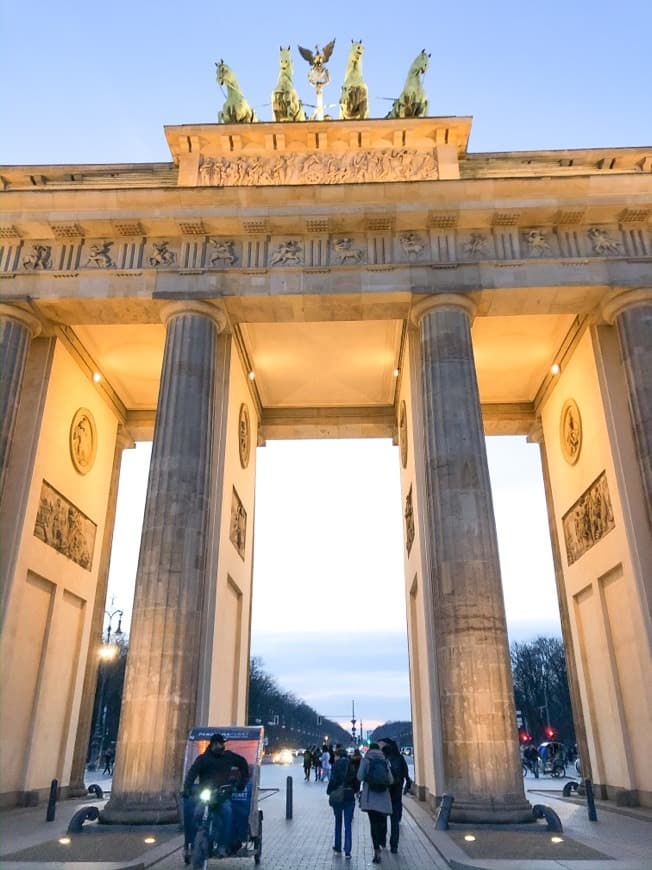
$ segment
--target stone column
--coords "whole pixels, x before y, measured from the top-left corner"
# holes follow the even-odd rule
[[[78,723],[68,791],[69,796],[78,796],[86,794],[85,774],[98,674],[99,655],[102,639],[113,537],[115,522],[118,490],[123,449],[135,447],[135,443],[126,430],[120,425],[117,434],[107,507],[95,598],[91,623],[89,643]]]
[[[217,401],[214,370],[218,337],[226,321],[217,309],[200,301],[166,305],[163,315],[167,331],[136,585],[136,589],[112,795],[101,817],[105,823],[168,823],[178,820],[175,794],[179,792],[186,738],[195,721],[202,615],[206,590],[212,489],[213,441]]]
[[[603,306],[603,318],[617,327],[622,358],[628,390],[628,400],[649,522],[652,527],[652,289],[634,289],[611,296]]]
[[[440,295],[418,302],[411,315],[419,327],[422,358],[427,520],[432,553],[432,602],[441,706],[444,781],[442,791],[454,796],[452,819],[457,821],[507,823],[531,819],[531,807],[525,798],[518,746],[514,697],[492,501],[480,403],[469,327],[476,308],[469,298],[459,295]]]
[[[40,322],[30,313],[14,305],[0,304],[0,500],[2,495],[21,392],[24,373],[30,342],[41,330]]]

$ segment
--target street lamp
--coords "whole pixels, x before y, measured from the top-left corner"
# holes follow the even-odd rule
[[[108,619],[106,634],[106,641],[101,634],[101,646],[99,650],[99,657],[98,674],[100,682],[99,700],[95,713],[95,721],[91,745],[89,771],[98,769],[102,756],[104,737],[105,737],[107,709],[104,700],[107,676],[107,667],[116,657],[119,651],[119,647],[115,641],[111,642],[111,634],[116,638],[122,637],[121,621],[124,614],[120,608],[112,611],[105,610],[105,615]],[[111,631],[113,620],[117,615],[118,621],[115,632]]]

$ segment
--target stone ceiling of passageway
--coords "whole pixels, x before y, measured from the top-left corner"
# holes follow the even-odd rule
[[[306,408],[385,407],[394,403],[396,384],[392,371],[400,366],[405,322],[399,319],[384,320],[268,323],[240,323],[237,327],[246,359],[255,373],[255,385],[262,407],[271,409]],[[481,401],[485,403],[516,403],[533,401],[575,318],[567,314],[547,314],[486,317],[478,317],[473,326],[473,338]],[[73,327],[80,340],[128,410],[153,410],[156,405],[165,334],[164,326],[153,324],[78,325]]]

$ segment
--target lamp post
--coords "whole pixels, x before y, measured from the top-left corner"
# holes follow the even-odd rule
[[[98,676],[100,682],[99,701],[95,711],[95,721],[91,745],[89,770],[97,770],[101,762],[106,723],[106,708],[104,700],[107,676],[107,665],[115,659],[118,652],[118,647],[115,641],[111,642],[112,632],[115,638],[122,636],[121,621],[124,613],[120,608],[112,611],[105,611],[105,615],[108,619],[106,634],[106,640],[101,636],[101,646],[99,652]],[[115,632],[111,631],[113,620],[117,615],[118,621]]]

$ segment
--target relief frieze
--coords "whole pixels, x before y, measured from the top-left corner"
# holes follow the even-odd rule
[[[227,157],[203,157],[199,169],[199,186],[263,186],[292,184],[303,185],[433,180],[438,178],[438,167],[436,155],[431,151],[419,151],[403,148],[352,152],[303,154],[289,153],[271,157],[241,155],[235,158]]]
[[[0,260],[0,273],[6,277],[17,272],[27,273],[37,281],[39,275],[74,278],[81,269],[131,277],[145,267],[160,271],[216,269],[262,270],[271,267],[317,267],[321,268],[363,266],[390,268],[405,263],[418,263],[436,268],[462,262],[490,261],[497,267],[554,259],[563,267],[585,265],[591,257],[648,257],[652,247],[652,237],[646,228],[623,234],[617,229],[604,226],[589,226],[562,231],[543,228],[510,230],[497,236],[495,228],[437,230],[434,237],[422,228],[383,233],[382,237],[372,231],[355,233],[339,232],[325,237],[319,261],[315,263],[311,237],[289,233],[284,237],[270,237],[263,227],[255,237],[211,236],[202,225],[203,239],[151,238],[138,245],[119,239],[108,239],[48,244],[48,240],[8,248]],[[380,243],[384,252],[380,257],[373,252]]]
[[[34,531],[34,536],[86,570],[91,571],[95,539],[97,526],[71,502],[51,486],[47,481],[43,480]]]
[[[568,566],[572,565],[614,528],[615,524],[606,475],[604,470],[562,518]]]

